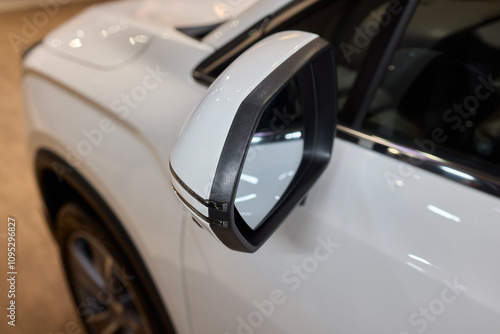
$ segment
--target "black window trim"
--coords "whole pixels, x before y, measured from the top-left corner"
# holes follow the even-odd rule
[[[276,21],[283,22],[296,15],[303,10],[311,7],[322,0],[312,0],[300,1],[296,0],[285,5],[274,13],[272,13],[260,20],[230,41],[212,53],[199,64],[197,65],[192,74],[194,79],[208,87],[217,78],[215,78],[209,74],[216,63],[219,63],[221,56],[225,57],[227,49],[243,48],[249,44],[250,46],[254,44],[265,36],[266,30],[271,21],[276,25]],[[250,30],[255,30],[256,32],[253,36],[249,36]],[[247,41],[251,38],[250,42]]]
[[[346,105],[343,109],[342,115],[339,119],[339,123],[347,125],[354,123],[361,124],[363,117],[367,112],[377,88],[383,80],[385,69],[389,65],[393,55],[420,0],[389,0],[388,8],[394,5],[400,5],[403,9],[400,13],[394,14],[388,26],[381,30],[380,34],[375,37],[369,48],[366,56],[348,96]],[[252,45],[263,37],[268,31],[268,27],[277,25],[276,20],[280,24],[308,9],[317,5],[322,0],[311,0],[307,1],[293,1],[273,14],[267,16],[204,59],[193,71],[193,78],[202,84],[208,86],[216,79],[209,74],[210,70],[219,59],[221,54],[225,54],[228,49],[240,48],[250,37],[252,41]],[[256,36],[245,37],[251,29],[257,30]]]

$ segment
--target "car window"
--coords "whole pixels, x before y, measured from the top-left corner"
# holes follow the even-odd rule
[[[196,78],[209,83],[215,79],[223,70],[243,52],[260,39],[277,32],[287,30],[299,30],[315,33],[327,40],[335,47],[339,88],[339,105],[341,110],[354,83],[358,70],[362,63],[374,37],[378,34],[381,25],[388,20],[385,16],[389,1],[373,0],[330,0],[328,1],[305,1],[297,3],[293,3],[274,15],[259,22],[247,31],[219,50],[200,64],[194,74]],[[400,8],[394,8],[395,12]]]
[[[359,69],[368,51],[374,37],[377,36],[384,21],[389,1],[364,0],[348,1],[324,1],[313,7],[305,10],[295,17],[281,24],[274,22],[279,22],[279,16],[275,21],[270,22],[267,34],[285,30],[298,30],[311,32],[317,34],[334,45],[337,69],[338,83],[339,111],[344,106],[350,90],[353,86]],[[400,7],[395,11],[403,9]]]
[[[442,1],[422,1],[414,15],[386,73],[362,125],[364,131],[445,159],[498,175],[500,161],[500,1]]]

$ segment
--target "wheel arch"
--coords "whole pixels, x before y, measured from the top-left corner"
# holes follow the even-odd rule
[[[145,290],[159,316],[166,333],[176,333],[168,311],[165,304],[162,300],[154,282],[142,258],[122,224],[105,201],[92,186],[78,171],[59,156],[48,149],[42,148],[37,151],[34,158],[36,180],[43,202],[46,219],[53,234],[56,228],[55,223],[55,218],[60,207],[70,201],[77,201],[86,206],[104,222],[104,227],[116,241],[132,264],[136,269]]]

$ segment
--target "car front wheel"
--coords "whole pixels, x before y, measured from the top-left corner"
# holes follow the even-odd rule
[[[74,298],[78,307],[79,313],[89,333],[94,334],[147,334],[156,333],[159,326],[153,310],[149,310],[151,304],[146,295],[136,272],[115,241],[105,229],[102,221],[83,205],[71,202],[62,206],[56,218],[57,238],[62,254],[63,263]]]

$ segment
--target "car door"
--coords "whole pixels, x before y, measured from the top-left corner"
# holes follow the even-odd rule
[[[413,16],[412,2],[337,1],[325,6],[313,6],[295,20],[289,19],[291,27],[318,32],[336,45],[341,113],[333,157],[327,169],[302,203],[295,209],[272,237],[254,254],[234,252],[217,242],[187,216],[183,229],[182,261],[185,267],[183,277],[193,333],[447,333],[496,332],[500,326],[500,290],[497,285],[500,273],[495,264],[500,256],[498,243],[500,210],[498,172],[498,89],[495,82],[498,75],[497,58],[500,7],[498,1],[423,1]],[[405,35],[399,44],[399,33]]]

